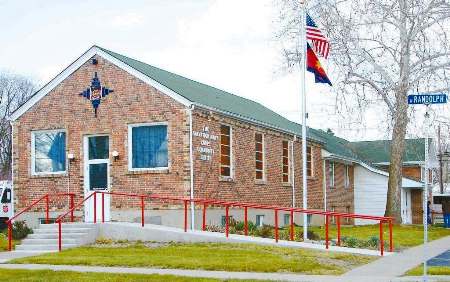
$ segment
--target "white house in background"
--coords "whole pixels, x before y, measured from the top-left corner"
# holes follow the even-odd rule
[[[361,162],[356,164],[354,171],[355,171],[354,182],[355,189],[354,194],[354,199],[355,213],[364,214],[368,214],[378,216],[384,216],[387,198],[388,181],[389,175],[387,172],[374,168]],[[401,204],[402,224],[412,224],[412,210],[411,191],[414,189],[423,189],[423,183],[407,178],[402,178]],[[355,219],[355,225],[372,224],[374,222],[362,219]]]
[[[358,214],[364,214],[376,216],[384,216],[386,207],[389,173],[381,168],[363,158],[359,155],[359,151],[354,148],[353,143],[341,138],[335,136],[331,133],[320,130],[309,129],[326,141],[322,151],[324,180],[325,208],[330,211],[341,211],[343,210],[336,210],[335,206],[346,206],[349,211]],[[402,223],[409,224],[420,223],[422,211],[422,199],[423,184],[420,180],[420,166],[417,171],[419,174],[418,178],[402,177],[401,203]],[[374,224],[376,222],[369,220],[355,219],[354,224],[357,225]],[[380,152],[380,148],[365,147],[371,153]],[[351,185],[336,185],[335,182],[347,183],[350,179]],[[336,172],[336,167],[345,167],[346,169]],[[412,152],[407,152],[408,157],[411,158]],[[416,145],[415,150],[421,146]],[[384,155],[388,155],[384,151]]]

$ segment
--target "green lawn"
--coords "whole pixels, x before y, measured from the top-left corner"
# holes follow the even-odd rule
[[[0,252],[7,251],[8,249],[8,241],[7,236],[2,233],[0,233]],[[13,247],[14,249],[15,245],[20,244],[20,241],[14,240],[13,241]]]
[[[450,275],[450,266],[446,267],[447,266],[428,266],[427,269],[427,273],[430,275]],[[421,265],[408,271],[405,275],[412,276],[419,276],[423,274],[423,264]]]
[[[23,263],[69,265],[86,265],[169,268],[215,270],[261,272],[290,272],[312,274],[341,274],[359,265],[367,263],[376,259],[375,257],[300,249],[295,249],[247,244],[231,244],[200,243],[196,244],[170,244],[165,246],[149,248],[140,243],[125,247],[84,247],[66,250],[59,253],[54,253],[14,260],[12,263]]]
[[[115,281],[132,281],[153,282],[160,281],[183,282],[218,282],[223,280],[203,278],[195,278],[167,275],[160,275],[122,274],[98,273],[92,273],[88,272],[86,273],[67,271],[37,270],[22,270],[0,269],[1,277],[1,281],[31,281],[54,282],[58,282],[62,281],[69,282],[75,282],[106,281],[110,282]],[[243,282],[252,280],[225,280],[227,281]]]
[[[393,235],[394,249],[402,249],[422,244],[423,242],[423,225],[393,225]],[[341,236],[352,237],[363,240],[368,240],[371,236],[379,237],[379,225],[367,225],[365,226],[341,226]],[[450,229],[446,229],[442,227],[438,227],[430,226],[428,230],[429,241],[441,238],[446,236],[450,236]],[[309,228],[323,239],[325,238],[325,228],[313,226]],[[329,239],[337,239],[337,230],[336,226],[330,226],[329,233]],[[388,226],[386,223],[383,227],[383,239],[388,242],[389,240],[389,231]],[[296,227],[299,229],[298,234],[302,228],[300,227]]]

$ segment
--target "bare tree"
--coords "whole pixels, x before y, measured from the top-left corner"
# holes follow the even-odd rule
[[[36,88],[35,84],[28,78],[21,76],[4,73],[0,73],[0,175],[9,174],[11,170],[11,146],[12,142],[11,137],[11,128],[9,120],[7,119],[9,115],[30,97],[34,92]]]
[[[308,3],[309,11],[331,40],[330,68],[336,91],[340,100],[345,99],[356,101],[352,106],[359,107],[369,106],[373,103],[384,104],[388,114],[388,127],[392,131],[391,154],[386,210],[386,215],[393,216],[401,223],[400,202],[400,192],[402,176],[402,166],[406,132],[411,113],[407,103],[407,95],[416,92],[424,93],[449,92],[449,78],[447,74],[450,69],[449,32],[450,0],[313,0]],[[298,59],[297,44],[299,32],[299,1],[279,0],[281,7],[280,20],[281,28],[278,37],[284,44],[284,53],[290,66]]]

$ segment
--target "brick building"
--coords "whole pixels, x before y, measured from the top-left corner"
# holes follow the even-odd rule
[[[39,91],[11,116],[13,131],[13,173],[15,209],[20,210],[46,193],[76,193],[78,202],[98,188],[129,193],[149,193],[177,197],[211,198],[223,200],[235,200],[291,206],[301,206],[301,159],[300,126],[286,119],[257,103],[154,67],[110,51],[94,46]],[[322,141],[311,134],[308,141],[308,175],[310,208],[323,209],[321,154]],[[106,219],[137,218],[139,213],[133,210],[139,204],[124,198],[107,197]],[[84,215],[87,221],[93,220],[93,200],[88,200],[84,208]],[[53,217],[68,207],[68,203],[62,200],[53,211]],[[30,220],[43,216],[38,213],[29,213]],[[176,222],[175,215],[167,220]],[[160,210],[152,214],[164,214]]]
[[[207,198],[289,206],[302,206],[301,126],[286,119],[258,103],[166,71],[99,47],[93,46],[33,96],[10,116],[13,129],[13,178],[15,210],[20,211],[36,199],[47,193],[75,193],[77,203],[96,190],[181,197]],[[308,208],[361,213],[365,211],[378,215],[382,208],[363,210],[361,206],[366,171],[386,178],[386,174],[364,162],[347,141],[320,130],[309,129],[307,146]],[[106,220],[140,221],[139,202],[122,197],[105,198]],[[150,222],[180,226],[182,219],[176,205],[155,205],[146,213]],[[91,198],[77,214],[92,222],[94,203]],[[273,222],[272,214],[253,212],[249,219],[260,224]],[[54,205],[51,216],[55,217],[68,208],[68,201],[61,200]],[[35,210],[25,215],[32,226],[43,216],[42,211]],[[216,210],[209,219],[211,224],[218,224],[223,216],[222,210]],[[420,186],[419,182],[406,179],[404,186]],[[286,214],[280,213],[280,222],[286,222]],[[193,211],[193,217],[200,217],[199,211]],[[231,215],[239,218],[238,214],[231,211]],[[311,218],[313,223],[321,218]]]

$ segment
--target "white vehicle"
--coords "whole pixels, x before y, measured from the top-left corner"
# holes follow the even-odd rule
[[[11,182],[9,181],[0,181],[0,229],[1,229],[7,220],[13,216],[12,197],[12,189]]]

